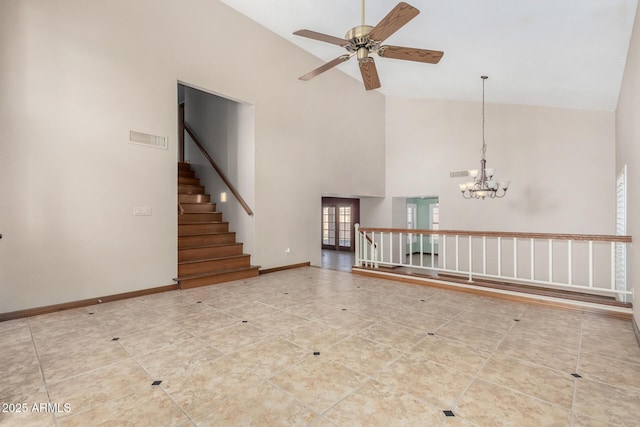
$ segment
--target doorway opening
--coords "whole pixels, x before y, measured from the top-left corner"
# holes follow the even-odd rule
[[[355,244],[355,232],[354,225],[360,221],[360,200],[353,198],[327,197],[322,197],[321,230],[322,263],[322,267],[325,268],[347,271],[351,271],[354,262]]]

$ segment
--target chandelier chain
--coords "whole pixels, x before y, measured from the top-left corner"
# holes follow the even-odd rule
[[[487,77],[486,76],[482,76],[482,90],[483,88],[482,97],[482,148],[481,153],[482,159],[485,159],[486,155],[486,151],[485,130],[485,81]]]

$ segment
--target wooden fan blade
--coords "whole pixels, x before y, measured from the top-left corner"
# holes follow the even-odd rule
[[[368,59],[359,62],[359,66],[363,80],[366,90],[372,90],[381,87],[381,85],[378,74],[376,66],[373,58],[366,58]]]
[[[431,50],[386,45],[380,47],[378,51],[378,55],[385,58],[389,58],[413,61],[435,64],[438,63],[444,54],[444,52]]]
[[[419,10],[404,2],[400,2],[373,28],[369,34],[369,38],[378,42],[382,42],[420,13]]]
[[[309,38],[329,43],[338,45],[342,47],[349,46],[350,42],[344,39],[305,29],[299,30],[292,34],[296,35]]]
[[[306,81],[332,68],[349,59],[352,56],[345,54],[319,67],[298,78],[301,80]]]

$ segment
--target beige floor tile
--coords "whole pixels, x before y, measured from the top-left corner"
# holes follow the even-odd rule
[[[196,299],[187,304],[179,305],[167,305],[161,308],[162,315],[166,318],[170,319],[175,322],[179,322],[190,318],[205,315],[217,311],[215,308],[199,299]]]
[[[569,349],[575,349],[579,346],[581,337],[580,332],[576,327],[568,327],[563,324],[532,322],[523,321],[515,323],[512,329],[508,332],[508,336],[518,338],[544,343],[555,346],[563,347]]]
[[[375,381],[370,381],[339,403],[324,415],[342,427],[377,426],[383,427],[394,426],[400,427],[427,426],[438,426],[444,417],[441,410],[401,391]]]
[[[581,353],[587,353],[607,357],[626,362],[640,364],[640,348],[632,335],[630,335],[626,338],[621,338],[611,334],[603,334],[601,335],[583,335],[581,345]]]
[[[141,311],[141,312],[129,314],[124,316],[116,316],[110,319],[100,320],[102,325],[112,336],[121,338],[126,336],[135,334],[144,331],[152,324],[154,327],[169,326],[175,323],[173,320],[162,316],[162,314],[157,312],[147,312]]]
[[[41,389],[17,394],[4,398],[0,397],[0,426],[41,427],[55,426],[54,413],[40,410],[41,404],[49,404],[49,398],[43,386]]]
[[[151,328],[133,335],[130,335],[120,339],[119,342],[130,355],[134,356],[150,352],[166,346],[181,342],[193,337],[193,335],[177,325],[172,325],[168,326],[163,326],[156,328]]]
[[[157,379],[165,379],[174,376],[179,375],[187,370],[193,365],[201,361],[212,360],[221,356],[221,352],[217,351],[198,338],[193,338],[188,340],[176,343],[152,352],[137,356],[136,359],[152,378]]]
[[[295,344],[311,351],[318,351],[325,350],[351,335],[351,331],[338,329],[332,327],[318,321],[311,321],[293,329],[287,333],[281,334],[282,337]]]
[[[340,310],[333,305],[317,302],[309,302],[307,303],[286,308],[285,311],[295,315],[310,319],[317,319],[334,313]]]
[[[340,309],[341,310],[318,319],[319,322],[326,324],[332,327],[350,331],[353,333],[372,325],[378,321],[378,319],[368,316],[354,313]]]
[[[633,332],[632,322],[629,320],[614,318],[606,316],[584,313],[582,321],[582,328],[584,333],[592,333],[598,335],[623,332]]]
[[[601,382],[617,387],[628,388],[640,392],[640,363],[631,363],[582,352],[579,361],[578,373],[584,377],[590,380]]]
[[[416,298],[406,299],[401,306],[408,310],[417,312],[421,314],[438,317],[450,320],[454,318],[465,309],[460,306],[453,306],[441,304],[435,299],[426,299],[424,296],[418,299]]]
[[[496,352],[501,355],[509,357],[523,360],[564,372],[575,372],[577,364],[578,352],[578,348],[569,349],[542,342],[533,341],[528,339],[508,336],[500,344]]]
[[[448,368],[429,360],[412,360],[405,356],[385,368],[374,377],[377,381],[406,393],[410,394],[435,406],[443,409],[452,407],[458,397],[467,386],[471,383],[472,377],[459,371]]]
[[[342,365],[324,358],[320,355],[305,359],[303,362],[270,379],[270,382],[284,390],[318,413],[322,413],[340,401],[363,383],[367,377],[347,368]]]
[[[16,329],[29,330],[29,318],[21,318],[17,319],[9,320],[0,322],[0,337],[4,333]]]
[[[571,376],[571,372],[563,372],[554,370],[517,359],[514,359],[499,355],[495,355],[487,363],[479,373],[478,378],[497,384],[569,409],[572,403],[575,378]]]
[[[82,347],[74,347],[65,352],[61,352],[40,356],[40,362],[46,382],[59,381],[69,377],[83,373],[106,366],[113,363],[124,360],[130,357],[124,348],[116,341],[101,341]]]
[[[433,407],[440,419],[434,426],[492,426],[564,425],[573,427],[636,426],[640,409],[640,353],[629,321],[588,313],[520,303],[466,293],[365,277],[311,267],[278,272],[260,277],[187,290],[173,291],[0,323],[0,399],[47,403],[47,387],[53,403],[72,403],[73,414],[34,413],[26,415],[0,413],[0,425],[92,425],[104,420],[107,425],[159,425],[196,426],[189,414],[205,425],[236,423],[268,425],[278,423],[330,427],[383,423],[431,425],[430,421],[411,417],[428,414]],[[422,403],[423,413],[414,412],[411,402]],[[452,409],[457,416],[445,418],[442,409]],[[217,407],[219,418],[206,418]],[[565,377],[573,372],[581,373],[582,378]],[[150,386],[152,380],[162,380],[160,386]],[[567,383],[575,385],[572,397]],[[382,414],[370,419],[382,407]]]
[[[397,324],[385,321],[380,321],[375,324],[358,332],[358,336],[392,347],[396,348],[404,352],[408,351],[412,348],[427,335],[426,331],[414,329]]]
[[[597,419],[576,414],[574,414],[571,425],[571,427],[611,427],[614,425],[608,421],[600,419]]]
[[[13,324],[16,326],[2,328],[3,324],[8,322],[0,322],[0,349],[10,346],[22,344],[31,344],[32,338],[28,324],[29,323],[24,322],[19,324]]]
[[[511,319],[516,319],[520,318],[527,308],[526,304],[519,303],[487,297],[481,297],[470,302],[467,306],[467,310],[477,312],[480,314],[489,314],[495,317],[499,317],[506,320]]]
[[[258,317],[271,314],[280,310],[272,306],[257,301],[253,301],[246,304],[241,305],[231,308],[222,310],[222,312],[230,316],[244,320],[253,320]]]
[[[81,318],[75,316],[67,318],[63,318],[57,321],[47,322],[42,321],[31,325],[31,329],[34,339],[37,340],[43,337],[52,338],[60,335],[69,334],[70,332],[81,333],[83,332],[88,333],[104,330],[99,321],[93,316],[89,315],[85,312]]]
[[[558,324],[566,326],[571,325],[571,327],[579,327],[582,321],[583,315],[582,311],[548,307],[542,306],[529,305],[520,317],[523,321],[532,322],[537,322]]]
[[[487,383],[477,379],[464,394],[453,412],[467,420],[480,426],[503,427],[531,427],[550,426],[565,427],[569,425],[569,410],[551,404],[497,385]]]
[[[474,311],[463,311],[453,318],[455,321],[465,323],[480,328],[498,332],[506,332],[512,328],[515,322],[512,318],[503,316],[495,316],[491,314]]]
[[[280,337],[270,337],[244,347],[230,354],[231,357],[247,366],[251,371],[265,379],[269,378],[283,371],[300,362],[307,357],[313,356],[312,353],[308,350],[298,346]]]
[[[225,328],[236,324],[242,320],[239,319],[216,310],[217,311],[208,312],[199,316],[194,317],[178,322],[178,325],[194,336],[198,336]]]
[[[341,341],[323,353],[328,358],[340,363],[353,370],[369,376],[373,376],[384,367],[402,355],[403,353],[396,349],[358,336],[354,336]]]
[[[434,335],[435,336],[428,336],[412,349],[408,354],[409,360],[430,360],[474,376],[489,358],[491,353],[480,348],[470,346],[462,342],[451,340]]]
[[[122,396],[87,411],[75,414],[73,412],[67,417],[60,419],[59,427],[77,427],[106,425],[115,426],[180,426],[189,420],[182,410],[157,386],[148,385],[132,394]]]
[[[40,357],[46,357],[56,353],[73,351],[75,349],[82,349],[88,346],[95,345],[96,342],[108,342],[115,337],[107,331],[102,329],[87,331],[88,330],[74,331],[65,334],[50,336],[43,334],[37,338],[34,337],[35,346]]]
[[[307,426],[316,418],[317,414],[272,385],[265,382],[257,386],[244,391],[194,418],[197,425],[202,426],[278,426],[284,427],[295,426]]]
[[[250,372],[248,368],[229,356],[223,356],[212,360],[199,360],[180,375],[170,377],[163,381],[161,386],[189,416],[194,417],[205,413],[213,407],[238,394],[263,382],[259,377]]]
[[[385,320],[403,325],[412,328],[422,330],[428,332],[433,332],[447,323],[449,320],[443,318],[421,314],[413,312],[409,313],[403,310],[396,309],[392,309],[380,316]]]
[[[278,311],[278,312],[257,318],[251,321],[251,325],[252,325],[266,332],[273,334],[284,334],[299,326],[300,326],[310,321],[308,319],[283,311]]]
[[[319,416],[310,424],[309,423],[309,427],[338,427],[337,425],[327,419],[323,417]]]
[[[153,381],[135,361],[130,359],[114,364],[62,381],[50,384],[48,388],[51,401],[55,402],[68,403],[71,407],[71,413],[59,415],[58,418],[78,413],[102,404],[121,396],[130,394],[135,391],[148,387]]]
[[[585,378],[577,379],[576,386],[576,394],[574,406],[574,414],[581,416],[589,417],[609,422],[613,425],[625,425],[634,426],[638,425],[638,415],[640,412],[640,392],[615,387],[605,384],[592,381]]]
[[[239,322],[233,326],[200,335],[200,339],[216,350],[226,354],[230,353],[266,337],[270,334],[251,325],[251,322],[245,323]]]
[[[21,350],[23,346],[12,346],[15,351],[12,358],[4,357],[0,365],[0,398],[6,398],[13,395],[35,391],[43,387],[44,383],[38,362],[35,356],[28,353],[29,350],[33,351],[32,346],[28,346],[25,354]]]
[[[494,351],[504,337],[506,333],[497,332],[475,327],[468,324],[454,321],[451,321],[436,331],[435,335],[449,339],[459,341],[473,347],[477,347],[487,351]]]
[[[294,288],[289,292],[264,292],[258,293],[255,297],[257,302],[271,306],[280,309],[282,309],[300,304],[300,299],[293,296],[295,288]]]

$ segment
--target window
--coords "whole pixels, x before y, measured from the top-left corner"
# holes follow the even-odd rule
[[[323,212],[322,243],[326,245],[335,245],[336,241],[335,240],[336,236],[335,229],[336,217],[335,206],[324,206],[322,212]]]
[[[339,206],[339,216],[338,220],[339,232],[339,246],[344,247],[351,247],[351,229],[352,225],[351,222],[352,218],[351,211],[351,206]]]
[[[430,205],[430,215],[431,229],[434,230],[439,230],[439,203],[435,203],[435,204]],[[434,240],[438,240],[439,236],[435,235],[434,237],[433,235]]]

